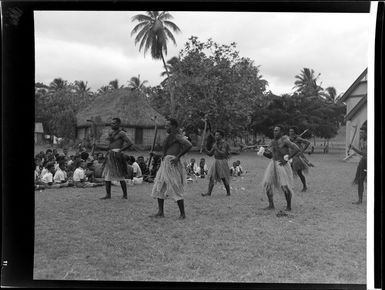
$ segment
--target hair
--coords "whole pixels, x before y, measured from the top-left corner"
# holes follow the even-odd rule
[[[46,166],[46,169],[49,170],[53,168],[54,168],[54,164],[49,162],[48,162]]]
[[[223,130],[217,129],[216,132],[217,133],[218,132],[223,138],[225,135],[225,134]]]
[[[63,160],[58,163],[60,169],[64,164],[65,166],[65,161]]]
[[[88,159],[89,155],[87,152],[82,152],[80,155],[81,159],[85,160]]]
[[[176,129],[178,127],[178,123],[176,119],[172,118],[168,118],[167,121],[169,121],[171,126],[175,127]]]
[[[50,152],[52,153],[53,152],[52,149],[47,149],[46,151],[46,155],[49,151]]]
[[[141,158],[145,159],[144,158],[143,156],[138,156],[137,159]]]
[[[129,156],[129,160],[133,163],[136,161],[134,156]]]
[[[121,119],[117,117],[113,118],[112,119],[112,120],[119,124],[121,124]]]

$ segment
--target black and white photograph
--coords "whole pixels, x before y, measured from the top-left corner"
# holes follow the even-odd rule
[[[362,285],[373,289],[373,263],[374,153],[373,127],[374,123],[374,81],[373,56],[377,3],[372,3],[366,13],[336,12],[193,11],[101,10],[38,10],[33,10],[34,54],[34,185],[33,266],[33,281],[201,282]]]

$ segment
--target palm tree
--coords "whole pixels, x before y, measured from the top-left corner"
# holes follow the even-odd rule
[[[102,94],[106,93],[110,90],[110,86],[106,85],[98,89],[98,94]]]
[[[132,90],[139,90],[141,93],[144,88],[145,88],[145,84],[149,82],[146,80],[145,79],[142,83],[140,79],[140,75],[137,76],[139,77],[132,77],[129,82],[128,87]]]
[[[157,59],[162,59],[166,73],[170,78],[170,75],[166,63],[164,59],[164,55],[167,55],[167,41],[170,39],[176,46],[176,42],[172,32],[180,32],[180,30],[176,24],[169,20],[173,19],[172,15],[166,11],[146,11],[146,14],[139,14],[132,17],[132,22],[136,21],[140,22],[132,29],[131,36],[137,33],[135,40],[136,45],[140,41],[139,52],[144,48],[144,55],[150,48],[152,58]],[[175,112],[175,104],[172,90],[170,88],[170,93],[171,115],[174,116]]]
[[[337,94],[337,92],[335,88],[333,87],[327,87],[324,92],[323,95],[325,97],[326,101],[331,103],[335,103],[336,98]]]
[[[80,81],[75,81],[74,84],[74,86],[77,92],[80,93],[88,93],[90,92],[90,88],[88,86],[87,88],[88,82]]]
[[[49,88],[49,90],[52,91],[58,91],[66,88],[67,86],[67,81],[66,81],[61,78],[56,78],[50,83]]]
[[[113,90],[119,89],[119,84],[119,83],[118,79],[116,79],[109,82],[109,87]],[[120,87],[121,89],[123,86]]]
[[[302,93],[307,96],[313,96],[318,97],[320,96],[322,91],[322,87],[317,84],[317,81],[320,75],[320,72],[316,77],[313,69],[305,68],[303,68],[300,75],[296,75],[295,78],[297,79],[294,84],[296,85],[292,88],[297,88],[296,92]]]

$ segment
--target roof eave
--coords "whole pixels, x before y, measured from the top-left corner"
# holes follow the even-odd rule
[[[353,90],[357,87],[359,83],[361,83],[361,80],[366,73],[367,75],[367,67],[354,82],[343,95],[339,100],[339,102],[345,102],[346,100],[350,95]],[[367,81],[362,81],[362,82],[366,82]]]

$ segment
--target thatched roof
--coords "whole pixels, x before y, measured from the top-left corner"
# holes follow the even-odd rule
[[[101,123],[105,124],[109,124],[112,118],[116,117],[120,118],[124,127],[138,127],[149,128],[154,127],[154,122],[150,119],[156,116],[157,124],[163,126],[165,122],[165,117],[163,116],[150,106],[149,102],[145,98],[145,96],[137,91],[132,91],[129,89],[125,88],[111,91],[97,97],[89,106],[77,113],[77,127],[90,126],[89,119],[101,118]]]

